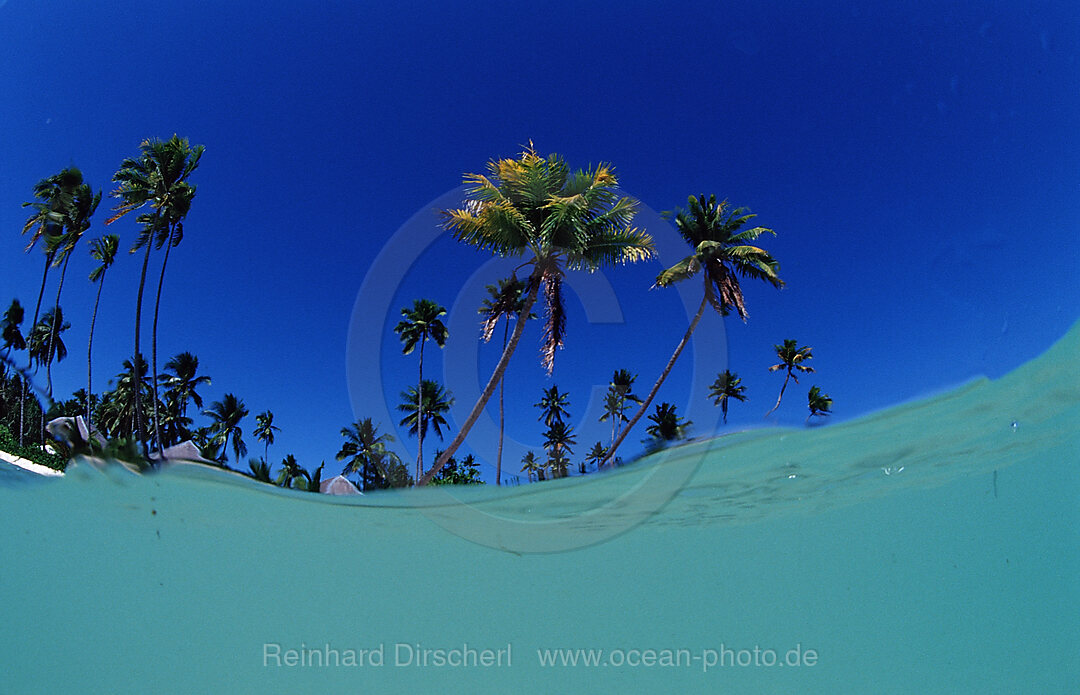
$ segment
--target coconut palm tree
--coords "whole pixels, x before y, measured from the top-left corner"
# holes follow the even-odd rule
[[[56,295],[55,306],[60,306],[61,296],[69,260],[78,242],[91,225],[91,218],[100,203],[101,197],[100,191],[95,194],[89,184],[81,183],[74,188],[70,202],[64,211],[64,228],[54,265],[60,265],[61,271]],[[47,370],[48,385],[47,390],[48,396],[52,399],[52,390],[51,371]],[[55,335],[57,329],[53,327],[50,335]]]
[[[722,407],[723,421],[726,425],[729,402],[732,398],[744,403],[747,399],[745,395],[746,387],[741,384],[741,379],[737,374],[728,370],[717,374],[716,379],[710,387],[709,397],[713,399],[714,405]]]
[[[379,434],[377,426],[371,418],[363,418],[340,430],[346,441],[336,456],[337,461],[348,461],[341,475],[357,473],[360,479],[360,489],[367,490],[392,486],[393,478],[390,471],[402,465],[399,456],[388,449],[387,445],[395,440],[391,434]]]
[[[249,413],[242,400],[231,393],[226,393],[221,401],[214,401],[204,413],[213,420],[212,429],[215,439],[220,442],[221,449],[221,460],[225,461],[227,457],[225,453],[228,447],[228,439],[232,437],[233,450],[238,463],[247,453],[247,447],[242,438],[243,434],[240,423]]]
[[[534,477],[538,481],[544,480],[543,466],[537,461],[536,454],[530,450],[522,457],[522,465],[521,472],[526,472],[529,481],[533,481]]]
[[[249,461],[250,476],[257,481],[267,483],[272,483],[269,465],[264,458],[262,460],[251,458]]]
[[[111,437],[132,437],[134,432],[134,420],[135,404],[140,401],[147,401],[151,391],[146,379],[147,365],[144,357],[140,355],[131,360],[124,360],[122,365],[123,369],[116,377],[114,382],[115,386],[112,390],[105,393],[98,408],[98,425]]]
[[[541,410],[539,418],[547,427],[556,422],[563,422],[563,417],[569,415],[568,409],[570,405],[568,393],[560,392],[556,384],[543,390],[543,398],[533,406]]]
[[[808,405],[810,413],[807,418],[807,423],[813,416],[829,416],[831,412],[833,401],[828,394],[823,394],[817,385],[811,387],[808,393]]]
[[[654,422],[646,430],[654,442],[661,445],[665,443],[686,438],[688,429],[693,423],[682,418],[676,413],[676,408],[673,404],[665,402],[656,406],[654,413],[649,416],[649,421]]]
[[[447,426],[445,415],[454,403],[453,395],[437,382],[426,379],[421,382],[420,398],[416,387],[411,387],[400,394],[403,402],[396,408],[407,415],[398,424],[409,427],[409,433],[417,437],[421,447],[429,425],[441,440],[443,436],[443,428]],[[422,462],[422,451],[418,456],[417,480],[424,472],[419,462]]]
[[[20,350],[26,349],[26,342],[20,327],[25,317],[25,311],[16,297],[11,303],[0,321],[0,337],[3,341],[2,347],[5,351],[5,358],[4,363],[0,365],[0,374],[6,374],[6,365],[10,360],[11,349]]]
[[[186,416],[189,401],[194,401],[196,408],[201,410],[203,405],[203,399],[196,389],[201,386],[209,386],[213,382],[208,375],[198,375],[199,362],[198,357],[189,352],[182,352],[171,358],[164,366],[164,370],[172,373],[164,375],[164,383],[167,389],[166,397],[177,404],[181,415]]]
[[[632,387],[637,376],[625,369],[619,369],[614,372],[605,396],[605,410],[599,421],[612,420],[612,433],[611,442],[614,443],[620,425],[628,420],[625,414],[626,405],[628,402],[641,403],[641,398],[632,392]]]
[[[274,432],[279,431],[281,429],[273,424],[273,414],[269,409],[256,416],[256,425],[253,433],[257,440],[264,442],[264,460],[268,460],[268,446],[274,443]]]
[[[584,464],[587,465],[591,464],[596,466],[598,468],[603,461],[606,455],[606,449],[600,441],[597,441],[592,448],[587,454],[584,460]]]
[[[478,311],[483,317],[483,325],[482,335],[484,342],[489,342],[499,321],[505,318],[502,348],[505,351],[509,336],[510,321],[518,318],[521,314],[526,296],[526,284],[515,277],[507,279],[500,279],[497,285],[487,285],[486,289],[490,296],[484,300]],[[505,378],[499,378],[499,435],[496,466],[496,485],[501,485],[501,464],[503,448],[505,419],[504,414],[504,402]],[[525,319],[536,318],[531,312]]]
[[[162,284],[170,249],[181,242],[183,235],[183,221],[189,211],[196,188],[188,182],[189,175],[197,168],[204,149],[202,145],[191,146],[187,139],[175,135],[167,141],[148,139],[140,143],[140,152],[137,157],[125,159],[112,179],[119,185],[111,195],[119,199],[115,215],[105,222],[109,224],[130,212],[146,207],[151,209],[136,218],[142,227],[130,252],[134,253],[145,247],[137,299],[135,327],[135,353],[140,354],[142,301],[151,246],[167,248],[159,279],[152,334],[152,358],[155,429],[158,421],[157,402],[157,322]],[[143,441],[143,434],[141,408],[136,404],[136,437]]]
[[[91,271],[89,278],[90,282],[99,284],[97,292],[89,330],[87,357],[87,398],[85,410],[87,423],[91,422],[91,408],[90,395],[92,391],[92,349],[95,325],[106,272],[115,261],[118,249],[119,239],[118,235],[107,234],[91,242],[90,256],[101,264]]]
[[[294,455],[290,454],[281,461],[281,468],[275,483],[282,487],[291,488],[294,480],[304,477],[304,470],[298,463]]]
[[[774,349],[780,361],[778,364],[769,367],[770,372],[785,370],[785,379],[775,405],[765,414],[766,418],[779,407],[789,379],[793,380],[798,384],[798,379],[794,372],[813,373],[814,369],[804,363],[812,358],[812,348],[807,346],[798,346],[797,341],[793,339],[785,339],[783,345],[774,345]]]
[[[601,267],[649,259],[654,253],[652,237],[629,226],[636,211],[636,201],[617,194],[617,180],[609,164],[572,172],[560,155],[539,156],[531,143],[518,158],[491,161],[488,175],[467,173],[468,197],[462,208],[444,211],[445,225],[459,241],[507,257],[525,257],[525,265],[531,266],[521,313],[528,315],[542,287],[546,313],[541,352],[543,365],[551,374],[555,352],[563,343],[565,324],[562,284],[565,269],[594,271]],[[518,321],[489,381],[453,441],[418,484],[426,484],[459,447],[492,396],[521,337],[526,322]]]
[[[544,434],[544,446],[549,455],[548,464],[552,468],[554,477],[566,477],[567,473],[568,455],[573,453],[572,446],[576,444],[576,438],[573,427],[560,420],[555,420],[550,423],[547,430]]]
[[[67,213],[73,202],[76,188],[83,183],[81,171],[75,168],[67,168],[55,175],[39,181],[32,189],[36,200],[22,203],[24,207],[32,207],[35,211],[27,220],[21,233],[32,235],[24,251],[29,252],[41,240],[45,258],[45,263],[38,297],[31,326],[37,326],[49,269],[53,266],[57,255],[63,247],[62,241],[67,220]],[[24,379],[22,396],[20,400],[20,446],[23,442],[26,393],[28,384]]]
[[[704,281],[703,298],[695,315],[665,368],[633,417],[610,448],[606,464],[612,460],[618,447],[630,431],[646,412],[692,335],[703,315],[708,304],[721,316],[725,316],[733,309],[744,322],[749,318],[738,276],[765,281],[780,289],[784,283],[778,276],[779,264],[767,251],[749,243],[766,234],[776,234],[773,230],[761,227],[742,230],[743,226],[755,216],[743,208],[732,209],[727,201],[717,202],[715,196],[697,198],[691,195],[688,200],[688,211],[679,211],[675,216],[675,227],[695,252],[658,275],[655,286],[666,287],[693,277],[701,270]]]
[[[433,340],[439,348],[443,348],[448,337],[448,331],[440,318],[446,314],[446,309],[433,301],[426,299],[419,299],[414,301],[412,308],[404,307],[401,311],[403,318],[394,329],[403,343],[403,354],[410,354],[416,346],[420,344],[418,389],[422,392],[424,383],[423,368],[424,345],[428,339]],[[423,443],[426,427],[419,430],[418,443],[418,453],[416,466],[418,480],[423,473]],[[423,408],[427,403],[420,402],[419,419],[424,420]]]
[[[51,367],[53,362],[63,361],[67,355],[67,349],[62,337],[62,333],[71,328],[71,324],[63,319],[62,307],[54,307],[43,315],[40,321],[32,328],[28,341],[31,359],[40,365],[45,365],[47,373],[51,373]]]

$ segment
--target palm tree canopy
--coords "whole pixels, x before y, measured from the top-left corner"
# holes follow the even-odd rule
[[[377,426],[371,418],[364,418],[353,423],[347,427],[342,428],[341,433],[346,440],[335,457],[339,461],[348,461],[341,474],[360,473],[363,477],[365,470],[377,472],[379,477],[392,484],[389,474],[394,468],[401,465],[400,457],[386,446],[395,440],[391,434],[379,434]],[[372,480],[364,480],[365,487]]]
[[[254,436],[260,441],[265,442],[268,446],[274,444],[274,432],[279,431],[281,429],[273,424],[273,413],[268,410],[261,413],[256,416],[256,425],[253,431]]]
[[[211,418],[216,439],[224,444],[231,435],[234,453],[238,462],[247,452],[247,447],[242,439],[243,433],[239,424],[249,413],[242,400],[232,393],[226,393],[221,401],[215,401],[204,414]]]
[[[559,392],[558,386],[554,385],[551,387],[543,390],[543,398],[533,406],[541,409],[541,414],[538,419],[544,422],[545,425],[550,427],[553,423],[557,422],[561,423],[564,417],[569,415],[568,408],[570,404],[568,394]]]
[[[58,240],[62,239],[64,230],[68,224],[70,212],[76,197],[76,190],[83,185],[83,176],[79,169],[72,167],[63,170],[57,174],[40,181],[33,188],[35,201],[22,203],[24,207],[32,207],[34,212],[27,220],[23,227],[22,234],[31,233],[30,240],[26,247],[26,251],[30,251],[39,240],[46,242],[46,253],[55,253],[59,248]],[[55,241],[51,247],[47,244],[51,240]]]
[[[654,413],[649,415],[648,419],[655,424],[646,427],[646,432],[656,440],[669,441],[686,438],[688,429],[693,423],[682,418],[677,414],[675,405],[665,402],[656,406]]]
[[[182,352],[168,360],[164,366],[164,370],[172,374],[162,374],[164,382],[169,390],[168,397],[174,399],[181,404],[182,410],[186,410],[186,404],[188,400],[193,400],[197,408],[201,409],[203,405],[203,400],[196,390],[199,386],[212,384],[211,379],[208,375],[198,375],[199,362],[198,357],[189,352]]]
[[[446,309],[435,302],[427,299],[417,299],[411,308],[406,307],[401,310],[403,318],[393,329],[399,336],[403,344],[403,354],[411,354],[417,343],[431,338],[440,348],[444,345],[448,337],[448,331],[440,318],[446,314]]]
[[[524,309],[527,293],[527,283],[512,276],[512,278],[498,280],[498,285],[487,285],[486,289],[489,295],[478,309],[478,313],[483,316],[482,329],[482,339],[486,342],[490,341],[495,328],[501,318],[516,319]],[[526,319],[531,319],[536,317],[530,312]]]
[[[712,306],[720,315],[727,315],[733,308],[744,322],[748,316],[738,276],[766,281],[778,288],[785,285],[778,275],[779,263],[766,251],[749,243],[764,234],[776,234],[773,230],[761,226],[739,231],[754,216],[745,208],[732,209],[727,201],[717,202],[715,197],[702,195],[700,199],[691,195],[688,200],[688,211],[678,211],[675,217],[676,228],[695,252],[660,274],[655,283],[661,288],[692,277],[699,271],[704,271],[706,280],[706,292]]]
[[[96,266],[90,273],[89,278],[90,282],[98,282],[115,261],[119,245],[119,236],[114,234],[109,234],[96,239],[91,242],[90,254],[92,258],[98,261],[101,265]]]
[[[565,315],[561,287],[564,268],[593,271],[604,266],[649,259],[654,253],[653,239],[647,234],[630,226],[638,205],[632,198],[618,196],[616,177],[610,165],[601,164],[594,168],[572,172],[560,155],[539,156],[531,143],[518,158],[490,161],[487,174],[468,174],[464,177],[469,197],[462,208],[443,211],[446,226],[460,241],[505,257],[529,256],[528,262],[534,266],[528,286],[530,290],[540,283],[544,286],[546,317],[542,353],[544,366],[551,373],[555,350],[563,345]]]
[[[133,246],[133,251],[154,240],[159,248],[168,239],[170,226],[177,224],[187,214],[196,188],[186,180],[197,167],[205,148],[201,145],[191,146],[187,139],[174,135],[169,140],[147,139],[140,144],[140,153],[137,157],[125,159],[113,179],[118,185],[111,195],[119,200],[115,215],[105,222],[109,224],[132,211],[148,205],[154,212],[140,216],[138,221],[145,226]],[[180,243],[175,237],[172,243]]]
[[[808,405],[811,416],[825,416],[831,414],[833,401],[828,394],[823,394],[817,385],[811,387],[808,393]]]
[[[63,361],[66,357],[68,352],[60,334],[71,328],[71,323],[64,321],[62,307],[54,307],[43,315],[37,324],[32,329],[28,341],[31,357],[41,364],[48,364],[54,361]]]
[[[746,387],[741,384],[741,379],[736,373],[726,370],[723,372],[719,373],[716,379],[710,387],[709,395],[714,401],[714,405],[720,405],[725,401],[729,399],[739,400],[744,403],[747,399],[745,395]]]
[[[770,372],[784,370],[791,374],[793,379],[798,383],[797,377],[793,374],[793,370],[808,373],[814,372],[813,368],[806,365],[805,362],[813,357],[811,346],[799,346],[795,339],[785,339],[783,345],[774,345],[774,349],[781,362],[768,368]]]
[[[25,312],[18,299],[13,299],[0,322],[0,337],[3,341],[3,349],[9,349],[22,350],[26,348],[25,338],[22,334],[20,327],[25,317]]]
[[[398,423],[402,426],[409,426],[409,433],[416,436],[421,428],[426,435],[429,425],[441,439],[443,432],[443,428],[447,426],[447,422],[444,416],[454,404],[453,394],[434,380],[425,379],[421,383],[423,403],[418,403],[417,389],[414,385],[399,394],[403,402],[397,406],[398,410],[407,415]],[[422,423],[418,417],[418,405],[422,407]]]

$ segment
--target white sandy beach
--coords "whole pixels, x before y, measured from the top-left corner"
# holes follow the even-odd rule
[[[35,463],[27,459],[19,457],[0,450],[0,459],[17,467],[39,475],[48,476],[64,476],[63,472]]]

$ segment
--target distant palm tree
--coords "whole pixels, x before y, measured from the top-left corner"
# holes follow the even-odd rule
[[[253,432],[256,439],[264,442],[264,460],[268,460],[268,446],[274,443],[274,432],[279,431],[281,429],[273,424],[273,413],[267,410],[256,416],[256,426]]]
[[[35,201],[22,203],[24,207],[32,207],[35,211],[27,220],[23,227],[22,234],[31,233],[30,240],[25,249],[29,253],[40,239],[45,255],[45,263],[38,297],[31,326],[37,326],[49,268],[53,265],[57,254],[63,247],[62,243],[67,217],[67,213],[73,202],[76,188],[82,184],[82,172],[75,168],[67,168],[55,175],[39,181],[33,188]],[[19,444],[23,445],[25,403],[28,384],[24,378],[22,396],[20,400],[20,409]]]
[[[498,286],[489,284],[486,288],[490,296],[483,303],[478,311],[484,318],[482,336],[485,342],[489,342],[499,321],[504,319],[504,331],[501,349],[505,351],[509,337],[510,320],[519,318],[524,307],[526,295],[526,284],[515,277],[508,279],[499,279]],[[505,419],[504,414],[504,401],[505,379],[500,377],[499,386],[499,435],[496,466],[496,485],[501,485],[501,464],[503,448]],[[524,318],[529,319],[536,317],[530,313]]]
[[[46,312],[38,323],[31,331],[28,341],[31,359],[40,365],[45,365],[47,373],[51,374],[52,363],[62,361],[66,358],[68,351],[60,334],[71,328],[71,324],[64,320],[62,310],[59,306],[54,308]]]
[[[677,414],[675,406],[670,403],[664,402],[655,407],[655,412],[647,418],[654,423],[645,429],[656,443],[663,443],[686,438],[688,429],[693,423],[682,418]]]
[[[543,466],[537,461],[536,454],[532,451],[527,451],[522,460],[522,465],[521,472],[526,472],[528,480],[532,481],[534,478],[538,481],[544,480]]]
[[[604,421],[610,418],[612,422],[612,434],[611,441],[613,445],[621,424],[629,421],[625,414],[625,410],[627,402],[641,403],[642,399],[632,392],[632,387],[637,376],[625,369],[619,369],[614,372],[605,397],[605,410],[599,421]]]
[[[549,388],[543,390],[543,398],[533,406],[541,410],[541,414],[538,419],[543,422],[546,426],[550,426],[556,422],[562,422],[564,417],[569,415],[568,408],[570,405],[568,394],[560,392],[557,385],[554,385]]]
[[[116,376],[114,389],[104,394],[99,409],[99,425],[112,437],[132,437],[134,432],[134,417],[136,402],[147,401],[151,392],[146,377],[147,365],[144,357],[140,355],[132,360],[124,360],[123,371]]]
[[[365,490],[392,486],[393,479],[390,474],[393,469],[402,465],[399,456],[388,449],[387,445],[395,440],[391,434],[379,434],[377,426],[371,418],[363,418],[340,430],[346,441],[336,456],[336,460],[349,462],[342,471],[342,475],[357,473],[360,479],[360,489]]]
[[[572,446],[576,444],[576,436],[572,427],[560,420],[552,421],[544,435],[544,446],[549,455],[548,462],[552,469],[555,477],[566,477],[569,460],[568,455],[573,453]]]
[[[289,454],[282,460],[279,474],[275,482],[279,486],[291,489],[294,479],[303,478],[304,474],[303,468],[299,465],[294,455]]]
[[[565,320],[562,285],[565,268],[593,271],[601,267],[649,259],[654,253],[652,237],[630,226],[636,210],[636,202],[627,197],[618,197],[617,180],[609,165],[573,172],[557,153],[542,158],[530,144],[519,158],[491,161],[488,175],[467,174],[468,198],[461,209],[444,211],[446,227],[453,231],[458,240],[504,257],[526,257],[526,264],[532,266],[521,314],[528,314],[543,286],[546,317],[541,352],[543,365],[551,374],[555,352],[563,343]],[[525,321],[518,321],[489,381],[452,442],[418,484],[425,485],[452,456],[464,440],[500,382],[524,330]]]
[[[585,465],[591,464],[596,466],[598,468],[603,461],[606,455],[606,449],[600,441],[597,441],[592,449],[589,451],[584,460]]]
[[[431,339],[442,349],[448,337],[448,331],[440,318],[446,314],[445,308],[428,299],[419,299],[414,301],[412,308],[404,307],[401,311],[403,318],[394,329],[403,343],[403,354],[410,354],[419,342],[420,347],[419,356],[419,375],[417,389],[422,390],[424,381],[423,374],[423,364],[424,346],[427,340]],[[418,453],[416,466],[418,480],[423,473],[423,443],[426,427],[419,430],[418,443]],[[420,402],[419,420],[424,420],[423,408],[427,403]]]
[[[213,420],[212,429],[216,439],[220,442],[222,461],[226,460],[225,450],[227,450],[229,437],[232,437],[233,449],[238,463],[247,453],[247,447],[242,438],[243,434],[239,424],[249,413],[242,400],[231,393],[226,393],[221,401],[214,401],[208,410],[203,413]]]
[[[249,459],[250,476],[259,482],[272,483],[272,481],[269,464],[264,460],[254,459]]]
[[[444,428],[448,426],[445,417],[455,401],[452,394],[436,381],[426,379],[421,382],[420,396],[414,386],[399,394],[403,402],[396,408],[407,415],[398,424],[409,427],[409,433],[418,437],[418,446],[422,446],[424,437],[430,425],[441,441]],[[417,479],[424,474],[423,468],[418,464]],[[422,450],[418,456],[418,463],[422,461]]]
[[[97,292],[89,330],[87,357],[87,397],[85,410],[87,423],[90,423],[92,414],[91,410],[92,376],[92,349],[95,325],[106,272],[114,262],[118,251],[119,237],[113,233],[94,240],[91,244],[90,255],[101,264],[93,269],[89,276],[90,282],[99,284]]]
[[[25,312],[18,299],[13,299],[10,305],[0,320],[0,337],[3,341],[2,347],[5,351],[5,358],[4,363],[0,364],[0,374],[6,374],[6,365],[10,360],[11,349],[20,350],[26,349],[26,342],[20,328],[25,316]]]
[[[130,212],[149,206],[151,211],[138,216],[136,221],[143,225],[130,253],[145,248],[137,299],[135,327],[135,353],[140,354],[140,341],[142,301],[151,246],[167,248],[159,279],[152,334],[152,379],[155,431],[158,427],[157,396],[157,322],[162,283],[170,249],[181,242],[183,235],[183,221],[189,211],[196,188],[186,180],[198,166],[205,147],[199,145],[191,146],[187,139],[175,135],[167,141],[148,139],[140,143],[140,152],[137,157],[125,159],[112,179],[119,185],[112,195],[120,200],[115,215],[105,222],[109,224]],[[137,437],[142,441],[142,410],[137,404],[135,416]]]
[[[303,490],[309,492],[317,493],[321,492],[321,476],[326,462],[321,462],[319,467],[313,472],[309,472],[301,466],[302,479],[297,480],[297,489]]]
[[[198,375],[199,362],[198,357],[189,352],[182,352],[170,359],[164,366],[164,370],[172,373],[164,375],[164,383],[167,389],[167,398],[175,402],[181,414],[186,416],[189,401],[194,401],[196,408],[201,410],[203,405],[203,399],[196,389],[201,386],[209,386],[212,382],[211,377],[204,375]]]
[[[784,382],[775,405],[765,414],[766,418],[779,407],[789,379],[793,380],[798,384],[798,379],[794,372],[814,373],[814,369],[803,364],[812,358],[812,348],[807,346],[798,346],[797,341],[793,339],[785,339],[783,345],[773,345],[780,362],[768,368],[770,372],[784,370],[785,374]]]
[[[708,304],[720,315],[725,317],[733,308],[744,322],[748,316],[738,276],[765,281],[780,289],[784,284],[778,275],[779,264],[767,251],[748,243],[765,234],[776,234],[773,230],[761,227],[739,231],[754,216],[744,208],[731,209],[727,201],[717,202],[715,196],[697,198],[691,195],[688,200],[689,211],[679,211],[675,216],[675,227],[695,252],[657,276],[656,287],[667,287],[692,277],[701,270],[704,278],[704,295],[696,314],[665,368],[633,417],[610,448],[605,464],[612,460],[618,447],[634,426],[644,415],[687,344],[703,315]]]
[[[717,378],[710,387],[709,395],[713,400],[715,405],[722,407],[723,421],[726,425],[729,402],[732,398],[744,403],[747,399],[745,395],[746,387],[741,384],[741,379],[736,373],[726,370],[718,374]]]
[[[831,412],[833,401],[828,394],[823,394],[817,385],[811,387],[808,393],[808,405],[810,413],[807,418],[808,423],[810,418],[816,416],[829,416]]]

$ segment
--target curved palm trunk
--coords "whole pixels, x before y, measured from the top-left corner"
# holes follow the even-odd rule
[[[469,415],[453,440],[428,472],[417,481],[418,486],[429,484],[431,480],[453,455],[462,443],[493,394],[496,387],[502,379],[510,359],[524,331],[526,321],[518,319],[507,345],[491,377]],[[530,281],[531,288],[519,316],[524,317],[528,315],[537,297],[541,278],[535,271]]]
[[[728,409],[728,400],[726,397],[722,402],[722,407],[723,422],[726,426],[726,421]]]
[[[162,442],[160,426],[158,403],[157,343],[156,339],[157,331],[160,301],[164,275],[172,244],[173,231],[170,232],[166,245],[165,255],[161,269],[157,288],[152,329],[152,379],[154,438],[159,454],[162,450]]]
[[[764,417],[766,418],[774,412],[778,408],[780,404],[785,390],[789,380],[792,376],[790,370],[788,370],[781,390],[775,405],[766,413]]]
[[[496,485],[501,486],[501,462],[503,450],[504,438],[504,395],[505,387],[504,378],[500,378],[499,385],[499,435],[497,451],[496,474]],[[503,351],[505,352],[506,347],[509,336],[509,317],[504,318],[504,328]]]
[[[30,327],[31,332],[37,323],[46,283],[49,268],[55,255],[55,252],[46,253],[45,265],[43,271],[42,281],[35,309],[34,317]],[[27,395],[28,384],[26,376],[23,374],[22,387],[22,396],[20,400],[20,409],[19,442],[21,447],[24,443],[24,434],[25,424],[24,420],[25,412],[25,402]],[[27,367],[32,367],[32,357]]]
[[[97,293],[89,331],[87,362],[86,420],[88,428],[91,424],[91,414],[92,372],[92,348],[95,324],[101,295],[105,278],[105,274],[103,272],[99,280],[99,287]]]
[[[70,258],[70,253],[67,253],[64,258],[64,262],[62,267],[60,280],[58,286],[52,321],[49,334],[49,341],[46,355],[47,359],[46,365],[47,377],[47,395],[51,400],[53,393],[51,375],[51,366],[54,356],[53,352],[56,333],[58,329],[58,320],[60,312],[60,300],[66,274],[67,265]]]
[[[425,430],[425,424],[422,411],[423,401],[422,395],[423,373],[423,361],[424,345],[426,341],[426,337],[421,339],[421,345],[419,359],[419,378],[417,394],[417,418],[418,452],[415,481],[419,481],[423,473],[423,458],[422,454]]]
[[[678,358],[690,339],[702,317],[708,302],[708,289],[703,299],[696,314],[665,368],[636,413],[623,429],[607,454],[602,464],[601,468],[613,461],[616,450],[634,426],[643,416],[665,380],[673,368]]]
[[[148,239],[140,276],[140,281],[137,296],[137,301],[135,327],[135,354],[133,358],[137,363],[140,353],[140,342],[141,322],[142,302],[149,257],[152,243],[152,239]],[[137,395],[134,406],[133,436],[141,445],[144,457],[147,453],[143,436],[141,398]]]

